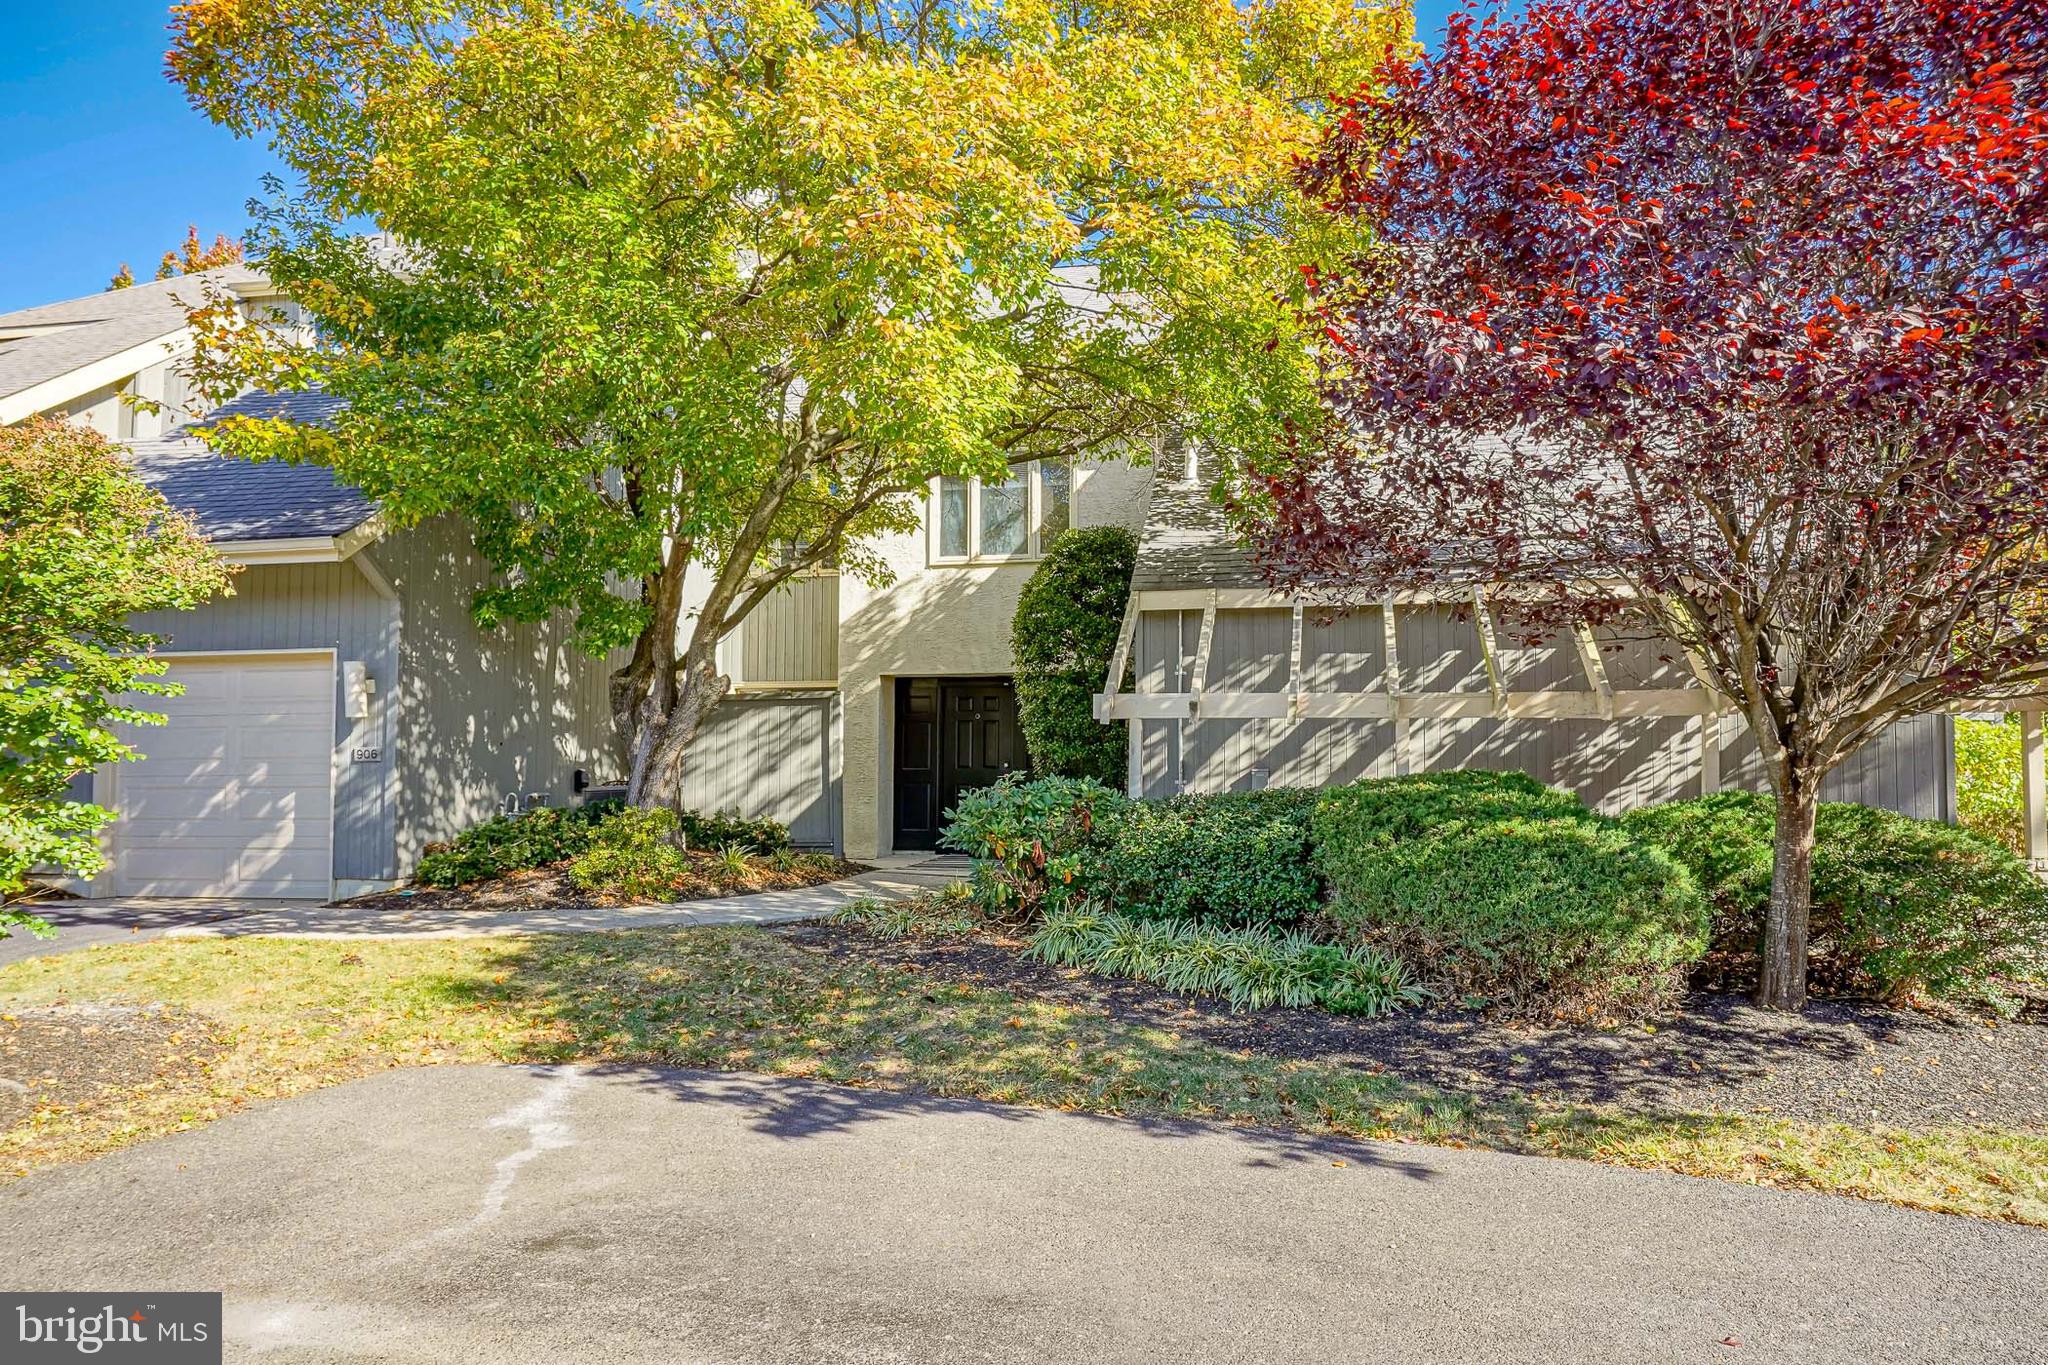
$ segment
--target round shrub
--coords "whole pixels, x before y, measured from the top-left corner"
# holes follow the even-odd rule
[[[681,823],[676,811],[665,808],[620,807],[613,810],[595,827],[588,845],[570,864],[570,881],[585,891],[616,894],[637,900],[659,900],[671,895],[690,869],[687,860],[675,837]]]
[[[1818,814],[1812,880],[1810,975],[1817,990],[1903,1002],[1919,998],[2000,1004],[1999,980],[2041,970],[2048,940],[2048,890],[2008,848],[1968,831],[1852,803],[1822,803]],[[1755,793],[1728,792],[1628,813],[1624,826],[1662,848],[1691,870],[1715,906],[1717,947],[1745,962],[1752,962],[1770,895],[1775,815],[1771,798]]]
[[[1013,621],[1012,636],[1019,722],[1035,775],[1090,778],[1108,785],[1123,784],[1127,750],[1126,726],[1099,723],[1093,716],[1092,697],[1101,689],[1126,607],[1136,551],[1135,536],[1121,526],[1071,530],[1060,536],[1023,589]]]
[[[1144,919],[1194,919],[1205,923],[1264,928],[1290,928],[1318,909],[1322,884],[1314,861],[1311,818],[1320,793],[1313,790],[1276,788],[1262,791],[1181,796],[1162,801],[1128,802],[1118,808],[1081,877],[1085,892],[1124,915]]]
[[[1661,851],[1631,838],[1612,823],[1589,819],[1537,819],[1481,825],[1455,825],[1437,834],[1387,845],[1353,865],[1332,914],[1351,935],[1426,968],[1454,998],[1461,996],[1515,1013],[1590,1017],[1636,1013],[1667,1004],[1683,990],[1686,969],[1704,953],[1710,912],[1689,872]]]

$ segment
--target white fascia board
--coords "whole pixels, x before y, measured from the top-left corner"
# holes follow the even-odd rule
[[[4,397],[0,397],[0,426],[12,425],[123,380],[155,364],[189,350],[193,341],[192,328],[182,325],[168,333],[94,361]]]
[[[384,528],[381,516],[373,515],[353,528],[336,536],[287,537],[238,541],[215,542],[212,547],[222,559],[232,564],[245,565],[342,562],[350,559],[381,538]]]
[[[345,557],[340,553],[336,536],[312,536],[224,542],[215,542],[212,547],[221,559],[231,564],[246,566],[274,564],[338,562]]]

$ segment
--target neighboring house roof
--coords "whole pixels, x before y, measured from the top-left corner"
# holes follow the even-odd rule
[[[1192,587],[1259,587],[1265,585],[1245,547],[1229,532],[1222,510],[1211,500],[1205,487],[1156,480],[1138,548],[1132,582],[1135,591]]]
[[[0,400],[50,382],[135,348],[176,335],[186,327],[188,310],[203,301],[207,283],[243,290],[263,287],[264,277],[244,266],[228,267],[0,314]],[[87,383],[78,393],[90,392],[94,385]]]
[[[329,467],[241,459],[217,454],[203,439],[203,428],[228,416],[281,417],[308,425],[326,425],[342,405],[340,400],[316,390],[243,396],[165,437],[128,443],[123,451],[140,478],[193,518],[209,542],[228,543],[343,535],[371,519],[376,505],[359,490],[339,482]]]

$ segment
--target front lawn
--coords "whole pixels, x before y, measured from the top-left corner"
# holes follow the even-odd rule
[[[332,942],[280,939],[162,941],[35,959],[0,970],[0,1028],[111,1006],[161,1005],[192,1021],[192,1046],[153,1053],[151,1080],[39,1092],[30,1073],[32,1111],[0,1137],[0,1169],[17,1174],[200,1124],[253,1102],[295,1094],[389,1067],[454,1062],[614,1062],[733,1069],[1103,1114],[1197,1118],[1353,1136],[1563,1156],[1875,1199],[1930,1209],[2048,1226],[2048,1132],[1953,1125],[1913,1131],[1733,1114],[1655,1113],[1431,1087],[1335,1061],[1301,1060],[1206,1040],[1164,1021],[1128,1018],[1097,1005],[962,979],[862,946],[857,930],[808,926],[779,932],[731,928],[483,939]]]

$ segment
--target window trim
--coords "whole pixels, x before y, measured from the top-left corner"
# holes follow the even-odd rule
[[[1046,546],[1041,542],[1045,492],[1040,469],[1045,462],[1037,459],[1014,463],[1009,469],[1023,476],[1026,495],[1025,518],[1025,550],[1012,554],[992,554],[981,551],[981,516],[983,481],[980,476],[950,476],[965,478],[967,495],[966,524],[968,547],[966,555],[941,553],[943,476],[930,479],[926,498],[927,558],[928,566],[951,567],[1035,563],[1045,558]],[[1066,461],[1069,471],[1067,494],[1067,530],[1075,526],[1078,484],[1073,461]]]

